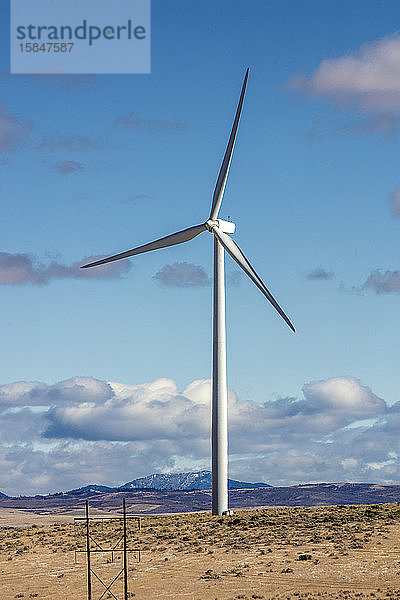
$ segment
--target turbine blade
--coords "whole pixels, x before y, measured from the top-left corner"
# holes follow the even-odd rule
[[[230,255],[250,278],[285,321],[291,329],[295,332],[295,329],[291,322],[255,271],[237,244],[229,236],[224,233],[215,225],[212,229],[214,234],[215,234],[222,245]]]
[[[189,241],[207,229],[204,224],[188,228],[164,237],[155,241],[121,253],[84,265],[80,268],[86,268],[100,265],[128,257],[139,254]]]
[[[247,68],[242,88],[239,101],[236,112],[235,117],[230,136],[221,167],[218,177],[213,196],[212,206],[209,219],[217,219],[222,200],[232,155],[239,122],[248,78],[249,69]]]

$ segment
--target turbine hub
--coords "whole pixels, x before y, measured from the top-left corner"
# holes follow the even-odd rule
[[[232,234],[235,232],[235,225],[234,223],[229,221],[225,221],[221,219],[209,219],[205,224],[206,228],[211,232],[214,227],[217,226],[221,231],[225,233]]]

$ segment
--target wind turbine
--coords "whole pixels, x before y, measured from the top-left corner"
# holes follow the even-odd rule
[[[228,234],[234,234],[235,224],[218,218],[233,151],[247,83],[249,70],[247,68],[231,132],[213,195],[211,211],[207,222],[193,226],[144,245],[85,265],[80,268],[93,267],[128,257],[189,241],[206,230],[214,235],[213,322],[213,361],[212,384],[212,515],[229,514],[228,505],[228,445],[227,410],[226,340],[225,295],[224,252],[226,250],[249,277],[294,332],[295,330],[291,322],[255,271],[239,247]]]

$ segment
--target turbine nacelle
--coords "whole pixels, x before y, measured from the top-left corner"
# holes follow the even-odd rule
[[[224,233],[233,234],[235,231],[235,227],[236,227],[234,223],[229,221],[225,221],[221,219],[210,219],[205,223],[205,227],[206,227],[208,231],[213,232],[212,231],[214,227],[218,227],[220,231]]]

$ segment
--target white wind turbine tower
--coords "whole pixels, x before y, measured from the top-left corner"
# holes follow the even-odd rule
[[[213,320],[213,361],[212,384],[212,515],[228,513],[228,454],[227,399],[226,350],[225,291],[224,260],[224,249],[232,257],[264,295],[293,331],[295,330],[291,322],[255,271],[241,250],[228,234],[234,234],[235,224],[218,218],[232,155],[239,122],[247,83],[249,69],[247,68],[232,129],[214,191],[210,216],[205,223],[191,227],[144,245],[85,265],[81,268],[93,267],[117,260],[189,241],[204,231],[214,234]]]

